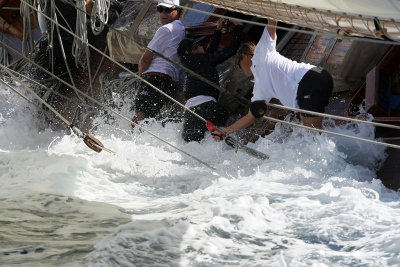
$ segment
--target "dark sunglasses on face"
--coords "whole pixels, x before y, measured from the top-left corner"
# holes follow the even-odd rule
[[[177,8],[170,8],[161,6],[157,6],[157,11],[160,13],[165,12],[163,13],[168,13],[168,14],[175,10],[177,10]]]

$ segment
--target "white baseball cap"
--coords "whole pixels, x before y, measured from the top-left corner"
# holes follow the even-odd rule
[[[162,6],[170,8],[174,6],[179,6],[180,2],[179,0],[163,0],[157,3],[159,4],[156,6]]]

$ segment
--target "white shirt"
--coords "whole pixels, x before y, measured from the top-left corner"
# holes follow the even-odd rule
[[[184,26],[180,20],[176,20],[172,22],[162,26],[156,32],[153,38],[150,42],[147,47],[151,50],[155,51],[161,54],[175,62],[178,62],[177,48],[181,40],[185,38],[185,30]],[[157,55],[154,55],[153,59],[149,67],[144,73],[154,72],[163,73],[171,77],[175,81],[179,81],[181,69],[174,64],[168,61]]]
[[[213,101],[213,102],[217,102],[215,98],[211,96],[199,95],[194,97],[193,97],[187,100],[185,106],[185,107],[189,108],[197,106],[206,102]]]
[[[298,84],[307,71],[314,67],[313,65],[305,63],[300,63],[291,60],[279,54],[276,50],[276,39],[272,40],[268,32],[267,27],[265,27],[264,31],[257,45],[253,56],[251,69],[254,76],[254,84],[252,101],[261,100],[267,100],[268,102],[273,98],[278,98],[283,105],[291,107],[298,107],[296,99],[297,95]]]

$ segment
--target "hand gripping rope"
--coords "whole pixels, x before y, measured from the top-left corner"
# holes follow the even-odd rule
[[[212,122],[208,121],[207,120],[206,125],[212,136],[216,136],[220,138],[221,141],[224,140],[226,144],[232,147],[238,151],[239,149],[256,158],[263,160],[269,159],[269,156],[265,154],[242,144],[231,136],[228,136],[216,127]]]

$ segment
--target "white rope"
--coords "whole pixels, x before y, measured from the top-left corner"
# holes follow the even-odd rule
[[[34,11],[29,7],[33,5],[36,6],[36,0],[25,0],[20,2],[20,14],[23,19],[23,32],[22,49],[24,56],[28,56],[30,52],[32,52],[35,46],[34,45],[34,40],[32,34],[31,20],[31,16],[33,17],[34,21],[38,21],[37,20],[36,12],[32,12]]]
[[[9,65],[9,59],[7,49],[6,51],[5,47],[0,47],[0,64],[7,65]]]
[[[361,123],[369,124],[378,127],[392,128],[393,129],[400,130],[400,126],[381,123],[356,119],[348,117],[338,116],[325,113],[322,113],[295,108],[290,107],[286,106],[269,103],[266,104],[268,105],[275,108],[293,111],[295,112],[299,112],[313,115],[318,116],[335,119],[354,122]]]
[[[278,122],[294,126],[310,130],[319,132],[338,136],[352,139],[365,142],[370,143],[377,145],[380,145],[393,148],[400,149],[400,146],[395,144],[385,143],[373,140],[357,137],[334,132],[315,128],[291,122],[285,121],[267,116],[262,116],[265,118],[272,121],[277,122]]]
[[[91,26],[93,34],[96,35],[100,34],[103,30],[108,21],[108,13],[110,6],[110,0],[96,0],[93,7],[91,15]]]
[[[76,3],[77,14],[76,15],[76,26],[75,33],[76,35],[73,42],[72,49],[72,54],[75,58],[75,63],[76,67],[81,67],[86,70],[88,63],[87,59],[90,54],[88,47],[85,42],[88,42],[87,26],[86,21],[86,13],[80,10],[85,10],[85,0],[77,0]],[[79,40],[76,36],[80,36],[83,41]]]

